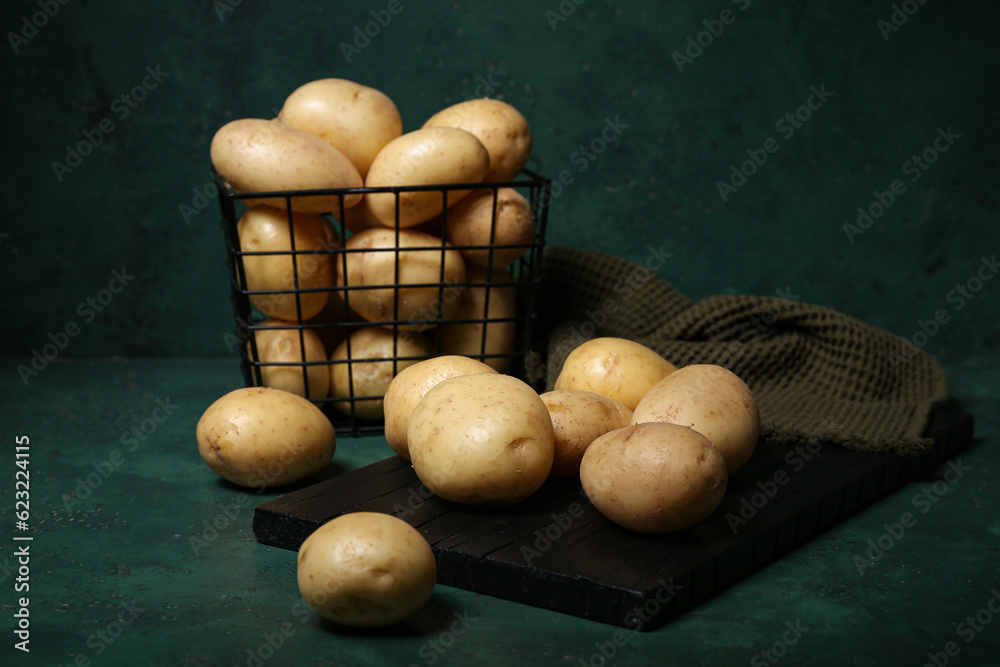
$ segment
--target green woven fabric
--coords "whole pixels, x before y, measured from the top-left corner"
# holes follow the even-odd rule
[[[857,450],[916,454],[933,443],[922,437],[932,410],[947,399],[946,376],[938,361],[901,338],[831,309],[798,301],[795,295],[769,297],[720,295],[694,303],[646,268],[612,255],[553,245],[546,250],[542,266],[542,286],[539,307],[541,329],[548,343],[544,371],[546,387],[551,389],[568,353],[585,339],[600,336],[626,337],[652,348],[676,366],[710,362],[729,368],[743,379],[753,391],[760,410],[763,437],[783,443],[830,441]]]

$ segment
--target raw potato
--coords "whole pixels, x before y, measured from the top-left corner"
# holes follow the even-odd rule
[[[481,182],[489,170],[489,154],[481,142],[469,132],[451,127],[432,127],[407,133],[387,144],[376,157],[367,175],[365,187],[446,185]],[[399,192],[398,227],[403,228],[415,226],[440,214],[445,207],[442,191],[437,190]],[[364,199],[372,214],[386,226],[396,228],[396,194],[389,192],[367,194]],[[447,206],[452,206],[468,194],[471,190],[447,190]]]
[[[322,189],[359,188],[364,182],[357,169],[345,155],[317,136],[278,121],[252,118],[231,121],[218,130],[213,138],[210,149],[213,166],[226,181],[238,192],[243,193]],[[313,213],[335,212],[339,210],[340,195],[298,196],[292,198],[292,210]],[[244,199],[247,205],[265,203],[280,208],[286,208],[286,198]],[[361,202],[361,193],[343,196],[343,205],[348,208]]]
[[[554,455],[554,431],[545,404],[530,386],[514,377],[497,373],[482,373],[449,378],[432,387],[416,405],[409,421],[407,439],[414,471],[428,489],[443,499],[466,504],[509,505],[525,499],[539,489],[549,475]]]
[[[708,517],[722,501],[728,482],[725,462],[722,456],[706,437],[684,426],[659,422],[648,422],[612,431],[596,439],[585,452],[580,469],[580,478],[584,492],[596,508],[608,519],[626,528],[643,533],[660,533],[680,530],[693,526]]]
[[[321,138],[348,157],[363,178],[367,173],[376,155],[386,144],[402,135],[403,126],[398,108],[386,94],[374,88],[344,79],[328,78],[309,82],[296,89],[286,100],[278,116],[285,124],[308,132]]]
[[[532,139],[529,124],[521,113],[508,103],[493,98],[478,98],[464,101],[441,110],[425,122],[424,128],[442,126],[459,128],[474,134],[485,146],[489,154],[490,169],[484,180],[492,182],[505,182],[515,178],[527,162],[532,148]]]
[[[385,422],[384,433],[389,446],[400,456],[409,462],[410,457],[407,441],[407,429],[410,417],[416,405],[429,389],[446,379],[453,377],[478,373],[496,373],[494,369],[479,361],[463,356],[447,354],[415,363],[399,372],[392,380],[385,394],[383,407]]]
[[[551,474],[563,476],[578,475],[581,461],[586,450],[595,439],[611,431],[628,426],[633,412],[618,402],[595,393],[581,390],[554,390],[540,395],[548,410],[553,424],[555,439],[555,455]]]
[[[329,392],[330,374],[326,364],[327,354],[318,334],[313,329],[301,328],[294,322],[270,318],[259,325],[268,328],[254,330],[257,358],[254,357],[252,344],[247,341],[247,351],[249,359],[261,362],[260,371],[263,386],[281,389],[314,400],[326,398]],[[319,362],[313,365],[302,362]],[[299,365],[282,365],[287,363],[294,363]],[[308,397],[306,391],[308,385]]]
[[[299,289],[329,288],[333,285],[334,269],[332,255],[323,253],[299,253],[299,251],[330,251],[340,245],[336,233],[326,218],[313,214],[293,212],[293,231],[296,254],[292,254],[292,237],[289,233],[287,211],[260,204],[248,208],[241,217],[237,226],[241,252],[280,252],[288,254],[243,255],[242,259],[246,278],[246,289],[251,291],[296,290],[295,269],[297,268]],[[251,294],[249,298],[252,305],[269,317],[299,322],[296,293],[278,294]],[[298,292],[302,320],[310,319],[322,310],[330,294],[326,291]]]
[[[416,331],[428,329],[427,320],[450,317],[458,307],[458,296],[466,279],[466,267],[460,253],[438,238],[411,230],[399,230],[397,243],[397,231],[381,228],[365,230],[351,236],[346,245],[347,253],[337,261],[338,286],[365,287],[348,291],[347,297],[350,308],[370,322],[400,321],[402,330]],[[443,263],[443,289],[440,287]],[[421,287],[404,287],[407,285],[426,285]],[[395,271],[398,257],[398,279]]]
[[[516,324],[516,291],[510,284],[511,279],[504,268],[496,269],[488,279],[486,269],[473,265],[467,265],[467,285],[457,300],[457,308],[449,316],[458,323],[441,323],[439,330],[442,353],[476,358],[500,372],[507,372],[510,368],[515,347]],[[472,322],[461,322],[461,320],[479,320]],[[486,330],[485,341],[483,337],[484,326]]]
[[[466,260],[480,266],[497,268],[508,266],[524,255],[534,242],[537,229],[536,218],[528,201],[514,188],[501,188],[495,191],[489,189],[476,191],[448,210],[446,218],[446,232],[448,241],[458,248]],[[511,246],[509,247],[479,248],[473,246]]]
[[[429,341],[420,334],[402,331],[396,337],[390,329],[374,326],[356,330],[336,349],[331,357],[331,364],[331,395],[336,398],[355,397],[353,401],[333,401],[333,407],[344,414],[351,415],[353,402],[354,415],[362,419],[383,420],[383,398],[394,376],[404,369],[432,355],[434,350]],[[351,362],[347,362],[349,351]]]
[[[659,421],[687,426],[708,437],[725,458],[729,474],[733,474],[747,462],[755,450],[760,430],[759,408],[750,389],[737,375],[722,366],[711,364],[695,364],[683,367],[665,378],[651,389],[635,409],[631,423]]]
[[[430,600],[435,586],[437,571],[435,558],[427,541],[416,529],[397,517],[377,512],[353,512],[336,517],[318,528],[300,546],[297,558],[297,579],[299,590],[309,607],[330,621],[352,627],[381,627],[401,622],[418,611]]]
[[[655,384],[674,371],[676,367],[652,350],[639,343],[621,338],[603,337],[589,340],[581,344],[568,355],[554,385],[553,389],[580,389],[597,393],[613,399],[634,410],[642,398]]]
[[[295,482],[319,471],[330,463],[336,447],[336,432],[329,420],[314,404],[302,397],[279,389],[263,387],[253,387],[234,390],[215,401],[203,414],[196,427],[196,438],[200,454],[208,466],[221,477],[240,486],[260,488],[276,487]]]

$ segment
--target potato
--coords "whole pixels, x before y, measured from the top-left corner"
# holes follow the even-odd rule
[[[626,528],[643,533],[660,533],[680,530],[693,526],[708,517],[720,504],[727,488],[728,480],[724,458],[707,438],[687,427],[659,422],[648,422],[611,431],[597,438],[587,449],[581,462],[580,477],[583,490],[592,503],[605,517]]]
[[[351,415],[353,405],[354,415],[363,419],[378,420],[383,419],[383,398],[394,376],[404,369],[422,359],[430,357],[434,352],[434,348],[426,338],[416,333],[401,331],[396,337],[391,330],[382,327],[372,326],[356,330],[336,349],[331,357],[331,368],[331,395],[336,398],[354,397],[354,401],[333,401],[333,407],[344,414]],[[351,361],[347,362],[349,352]]]
[[[554,390],[540,395],[548,410],[553,424],[555,440],[555,455],[551,475],[567,476],[579,474],[581,460],[586,450],[595,439],[611,431],[628,426],[633,412],[616,401],[592,392],[580,390]]]
[[[247,353],[251,361],[259,361],[262,386],[281,389],[314,400],[326,398],[329,392],[330,372],[326,364],[327,354],[318,334],[314,330],[301,327],[293,322],[271,318],[260,324],[267,329],[254,329],[254,338],[257,354],[255,358],[251,342],[247,342]],[[318,362],[315,366],[304,362]],[[282,365],[291,362],[298,365]]]
[[[295,290],[297,269],[298,289],[303,290],[333,287],[334,274],[332,255],[322,253],[300,253],[300,251],[330,251],[340,245],[336,233],[328,221],[319,215],[294,212],[292,234],[289,234],[288,212],[269,206],[260,204],[248,208],[241,217],[237,226],[241,253],[280,252],[284,254],[242,255],[246,286],[248,291]],[[250,303],[267,316],[292,321],[299,321],[298,297],[302,320],[310,319],[322,310],[329,296],[327,291],[305,291],[297,293],[249,294]],[[293,238],[296,254],[291,254]]]
[[[580,389],[597,393],[614,399],[633,411],[639,401],[654,385],[677,368],[652,350],[641,344],[626,339],[611,337],[602,337],[586,341],[573,350],[566,358],[554,385],[553,389]]]
[[[733,474],[747,462],[755,450],[760,430],[759,408],[750,389],[737,375],[722,366],[711,364],[696,364],[682,367],[656,384],[637,405],[631,423],[661,421],[687,426],[708,437],[725,458],[729,474]]]
[[[348,290],[347,300],[353,310],[370,322],[400,321],[400,329],[414,331],[428,328],[426,321],[451,316],[458,307],[458,296],[466,279],[466,267],[460,253],[438,238],[411,230],[399,230],[397,247],[397,231],[383,228],[366,230],[351,236],[346,245],[347,252],[342,260],[337,261],[337,285],[364,288]],[[440,287],[443,272],[444,288]],[[407,285],[424,285],[417,287],[404,287]],[[395,270],[398,259],[398,278]]]
[[[297,559],[297,581],[300,592],[308,606],[326,619],[343,625],[357,627],[381,627],[401,622],[421,609],[432,597],[437,575],[436,561],[428,542],[417,530],[401,519],[391,515],[375,512],[354,512],[341,515],[323,524],[305,539],[299,549]]]
[[[450,209],[445,218],[447,240],[458,248],[467,261],[485,267],[499,268],[507,266],[523,256],[534,242],[537,229],[536,218],[528,201],[514,188],[501,188],[497,190],[477,190]],[[492,246],[512,246],[510,247],[476,248],[474,246]]]
[[[407,440],[414,471],[426,487],[436,495],[452,502],[476,505],[509,505],[525,499],[539,489],[549,475],[554,457],[554,431],[545,404],[531,387],[519,379],[499,373],[482,373],[453,377],[442,381],[427,391],[414,408],[407,428]]]
[[[366,175],[376,155],[386,144],[402,135],[403,126],[401,116],[394,102],[384,93],[374,88],[344,79],[328,78],[309,82],[296,89],[286,100],[278,116],[287,125],[306,131],[321,138],[344,154],[357,169],[363,179]]]
[[[317,136],[287,125],[279,121],[250,118],[231,121],[218,130],[212,140],[210,150],[213,166],[235,191],[243,193],[322,189],[359,188],[364,183],[357,169],[345,155]],[[334,212],[339,210],[340,195],[293,196],[291,206],[293,210],[312,213]],[[287,208],[286,198],[244,199],[247,205],[263,203],[280,208]],[[361,193],[343,196],[345,208],[353,206],[361,202]]]
[[[500,372],[507,372],[510,368],[515,347],[517,305],[515,289],[510,285],[511,279],[505,269],[496,269],[488,279],[486,270],[472,264],[466,268],[468,285],[458,297],[457,307],[450,316],[457,323],[441,323],[439,330],[442,353],[476,358]],[[461,322],[461,320],[479,320],[470,322]]]
[[[402,370],[392,379],[385,394],[383,407],[385,422],[384,435],[390,447],[402,458],[410,461],[410,456],[407,441],[407,429],[410,417],[416,405],[429,389],[444,380],[453,377],[478,373],[496,373],[494,369],[479,361],[463,356],[447,354],[415,363]]]
[[[532,139],[529,124],[521,113],[511,105],[500,100],[489,98],[478,98],[460,102],[438,112],[425,122],[424,127],[453,127],[465,130],[475,135],[484,145],[489,153],[490,169],[484,180],[492,182],[501,182],[513,180],[525,165],[531,153]]]
[[[489,169],[489,156],[485,147],[475,136],[463,130],[449,127],[432,127],[407,133],[387,144],[376,157],[366,177],[365,187],[444,185],[481,182]],[[444,210],[444,197],[440,190],[400,192],[397,211],[396,196],[393,192],[368,193],[363,200],[374,216],[385,226],[395,228],[402,228],[412,227],[433,218]],[[468,194],[471,190],[447,190],[447,205],[452,206]]]
[[[298,395],[275,388],[252,387],[238,389],[224,395],[209,406],[196,425],[196,438],[200,454],[208,466],[221,477],[240,486],[260,488],[277,487],[297,481],[320,471],[330,463],[336,448],[335,430],[326,416],[313,403]]]

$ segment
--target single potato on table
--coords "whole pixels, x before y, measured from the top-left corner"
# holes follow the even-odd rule
[[[335,398],[353,398],[353,401],[334,401],[333,407],[344,414],[353,415],[363,419],[380,420],[384,415],[383,401],[385,393],[396,374],[421,360],[433,356],[434,348],[426,338],[419,333],[400,331],[396,336],[391,329],[374,326],[355,330],[331,355],[331,395]]]
[[[708,437],[725,458],[729,474],[733,474],[749,460],[756,448],[760,431],[760,421],[758,407],[750,389],[736,374],[721,366],[712,364],[695,364],[680,368],[653,387],[639,403],[633,414],[632,423],[660,421],[687,426]]]
[[[616,401],[592,392],[580,390],[554,390],[540,395],[548,410],[553,424],[555,439],[555,454],[551,474],[563,476],[579,474],[581,461],[586,450],[595,439],[611,431],[628,426],[633,412]]]
[[[480,98],[463,101],[439,111],[425,122],[424,128],[439,127],[452,127],[468,131],[477,137],[488,150],[490,167],[484,180],[491,182],[505,182],[514,179],[526,164],[532,149],[532,137],[529,124],[522,114],[510,104],[493,98]]]
[[[547,409],[538,395],[530,386],[514,377],[497,373],[483,373],[449,378],[432,387],[416,405],[409,420],[407,438],[413,468],[422,483],[432,492],[442,498],[459,503],[477,505],[509,505],[527,498],[541,487],[550,473],[554,455],[554,432]]]
[[[297,579],[299,590],[308,606],[326,619],[342,625],[356,627],[378,627],[396,624],[415,614],[431,599],[436,582],[437,568],[433,553],[425,538],[414,528],[401,519],[387,514],[372,512],[354,512],[341,515],[325,523],[307,537],[299,549],[297,559]]]
[[[336,78],[326,78],[305,83],[288,96],[278,116],[287,125],[303,130],[319,137],[344,154],[357,169],[361,177],[365,177],[376,155],[386,144],[402,135],[403,126],[400,114],[394,102],[382,91],[353,81]]]
[[[644,533],[661,533],[681,530],[695,525],[709,516],[723,500],[728,482],[725,460],[709,439],[687,427],[660,422],[648,422],[615,430],[597,438],[587,449],[581,462],[580,477],[584,492],[595,507],[608,519],[628,529]]]
[[[319,137],[276,120],[256,119],[233,120],[218,130],[212,140],[210,149],[212,165],[236,192],[243,193],[352,188],[362,188],[363,178],[348,157]],[[341,195],[291,196],[291,208],[296,211],[322,213],[339,211]],[[259,203],[286,209],[288,202],[284,197],[243,200],[248,206]],[[343,207],[356,206],[361,200],[360,192],[343,196]]]
[[[407,441],[407,430],[410,418],[417,402],[434,386],[447,378],[478,373],[496,373],[493,368],[479,361],[464,356],[447,354],[418,362],[403,369],[392,379],[385,394],[383,406],[385,423],[384,432],[386,440],[395,453],[409,462],[410,456]]]
[[[301,327],[294,322],[272,318],[260,323],[262,328],[254,330],[254,343],[247,341],[247,354],[251,361],[260,362],[261,386],[277,388],[314,400],[326,398],[329,392],[330,374],[326,366],[327,354],[319,336],[314,330]],[[257,353],[255,358],[254,344]]]
[[[234,390],[213,402],[203,414],[196,427],[196,438],[200,454],[208,466],[221,477],[240,486],[260,488],[275,487],[295,482],[319,471],[329,464],[337,447],[334,427],[318,407],[301,396],[275,388],[255,387]]]
[[[237,225],[241,253],[279,253],[275,254],[242,254],[242,261],[245,277],[245,289],[249,291],[284,291],[280,293],[249,294],[249,299],[252,305],[267,316],[290,321],[299,321],[299,311],[303,320],[308,320],[321,312],[331,293],[322,289],[333,286],[335,273],[334,262],[330,252],[340,244],[338,236],[330,223],[320,215],[292,212],[291,231],[287,211],[261,204],[246,209]],[[292,253],[293,241],[296,252]]]
[[[372,164],[365,181],[365,186],[376,188],[395,186],[452,185],[481,182],[489,170],[489,154],[481,142],[472,134],[463,130],[449,127],[430,127],[405,134],[386,145],[379,153]],[[367,193],[363,201],[372,214],[387,227],[397,228],[405,228],[414,226],[429,220],[442,212],[446,207],[442,190],[403,191],[397,194],[392,192]],[[447,190],[447,207],[452,206],[469,194],[470,190]]]
[[[554,385],[554,389],[579,389],[598,393],[614,400],[633,411],[645,394],[658,382],[676,370],[675,366],[654,351],[639,343],[627,339],[612,337],[602,337],[589,340],[576,347],[566,358]]]

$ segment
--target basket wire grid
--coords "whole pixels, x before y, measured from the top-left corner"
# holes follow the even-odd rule
[[[263,386],[263,368],[284,366],[301,368],[304,396],[320,407],[332,422],[338,435],[357,436],[383,434],[384,422],[357,414],[360,401],[381,401],[382,395],[354,395],[356,367],[361,364],[391,363],[394,377],[403,363],[415,362],[428,357],[399,354],[399,333],[409,330],[427,335],[435,357],[449,352],[442,348],[441,325],[475,325],[481,329],[478,352],[467,355],[494,366],[493,361],[507,365],[505,372],[527,381],[525,361],[531,347],[542,258],[552,181],[526,169],[517,180],[501,182],[237,193],[214,170],[227,248],[227,262],[244,386]],[[346,248],[351,233],[346,223],[345,196],[391,192],[396,202],[395,245],[390,248]],[[455,245],[447,242],[449,192],[492,190],[492,217],[488,245]],[[334,279],[331,286],[305,287],[300,284],[304,263],[332,258],[334,275],[346,276],[349,253],[394,253],[392,283],[356,285]],[[281,250],[242,251],[238,227],[246,199],[281,201],[288,226],[289,248]],[[399,203],[401,194],[422,191],[441,192],[440,244],[400,248]],[[299,249],[295,246],[293,198],[337,196],[338,210],[323,214],[339,235],[339,242],[323,249]],[[502,187],[516,190],[526,199],[537,222],[534,238],[525,244],[496,244],[495,239],[499,194]],[[292,267],[292,284],[289,289],[249,290],[244,259],[249,256],[289,256]],[[256,332],[265,329],[298,331],[300,358],[292,361],[261,361]],[[402,252],[435,252],[441,252],[439,277],[435,282],[399,284]],[[447,283],[445,253],[449,251],[486,251],[485,279]],[[359,317],[351,308],[351,294],[373,289],[392,289],[393,316],[375,321]],[[382,327],[393,333],[392,355],[356,358],[351,334],[365,327]],[[333,386],[327,396],[310,396],[309,370],[319,365],[332,374],[333,366],[346,364],[350,395],[332,396]],[[302,296],[314,292],[328,292],[330,304],[336,294],[343,304],[338,322],[303,318]],[[433,309],[422,318],[400,319],[399,294],[401,289],[437,289]],[[252,303],[252,297],[294,296],[296,320],[280,324],[263,324],[269,317]],[[444,307],[470,287],[483,290],[482,316],[464,318],[444,317]],[[325,349],[325,360],[306,360],[306,332],[312,330],[346,346],[345,359],[331,359],[334,349]],[[496,353],[487,350],[489,327],[514,323],[513,348]],[[495,289],[513,290],[515,305],[513,316],[490,316],[490,301]],[[497,279],[493,254],[504,249],[523,253]]]

